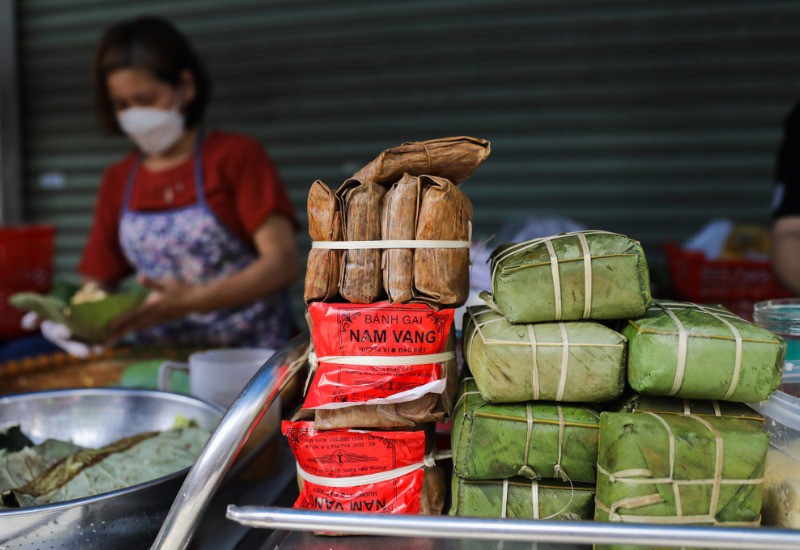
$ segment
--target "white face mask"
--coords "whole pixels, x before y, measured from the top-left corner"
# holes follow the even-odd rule
[[[184,118],[176,106],[168,110],[149,107],[132,107],[118,113],[117,118],[119,125],[132,141],[147,155],[158,155],[169,149],[180,137],[184,130]]]

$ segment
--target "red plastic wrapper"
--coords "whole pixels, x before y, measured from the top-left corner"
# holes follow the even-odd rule
[[[423,486],[425,450],[425,433],[421,431],[391,431],[387,432],[344,430],[317,431],[311,422],[283,421],[282,432],[287,438],[297,461],[298,475],[302,480],[300,495],[295,503],[294,508],[352,512],[357,511],[380,513],[401,513],[416,514],[420,512],[420,503]]]
[[[424,304],[390,304],[386,302],[364,305],[315,302],[309,305],[312,328],[312,340],[318,364],[303,406],[307,409],[329,409],[366,404],[375,405],[411,401],[429,393],[441,394],[445,388],[445,375],[442,363],[450,359],[444,357],[447,341],[453,322],[454,310],[448,309],[437,311]],[[417,364],[419,356],[432,356],[432,362]]]

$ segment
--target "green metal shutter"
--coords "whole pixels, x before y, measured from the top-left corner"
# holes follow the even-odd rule
[[[782,118],[800,96],[800,3],[789,1],[750,1],[420,0],[399,2],[210,0],[176,1],[22,0],[19,5],[25,124],[27,216],[58,225],[57,271],[74,273],[90,224],[96,190],[103,168],[126,150],[125,140],[102,136],[91,111],[90,64],[94,47],[105,25],[137,14],[152,13],[168,17],[186,32],[206,62],[215,84],[209,125],[250,133],[264,144],[279,167],[302,222],[305,218],[305,195],[314,178],[335,185],[385,147],[408,141],[461,133],[491,139],[494,154],[464,188],[475,204],[475,234],[488,237],[507,219],[528,214],[568,216],[592,227],[621,231],[642,240],[655,260],[661,240],[686,238],[710,218],[724,216],[737,220],[767,222],[773,164]]]

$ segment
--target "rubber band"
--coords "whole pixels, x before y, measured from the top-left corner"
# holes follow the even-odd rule
[[[389,239],[387,240],[340,241],[312,241],[311,245],[311,249],[341,250],[360,250],[383,249],[469,249],[472,244],[470,240],[430,240],[398,239]]]
[[[716,400],[712,400],[712,406],[714,410],[715,416],[720,417],[722,416],[721,411],[721,409],[718,401]]]
[[[690,401],[687,399],[683,399],[683,415],[687,415],[691,414],[691,410]]]

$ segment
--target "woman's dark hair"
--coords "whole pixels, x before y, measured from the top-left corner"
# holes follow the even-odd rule
[[[185,37],[170,23],[158,17],[147,16],[117,24],[106,30],[100,42],[94,59],[93,68],[96,112],[104,127],[111,133],[121,134],[107,86],[107,77],[113,72],[120,69],[144,69],[150,71],[157,79],[174,86],[180,85],[182,71],[187,70],[193,75],[196,88],[195,98],[186,106],[186,128],[192,128],[201,122],[210,94],[210,81],[200,60]]]

